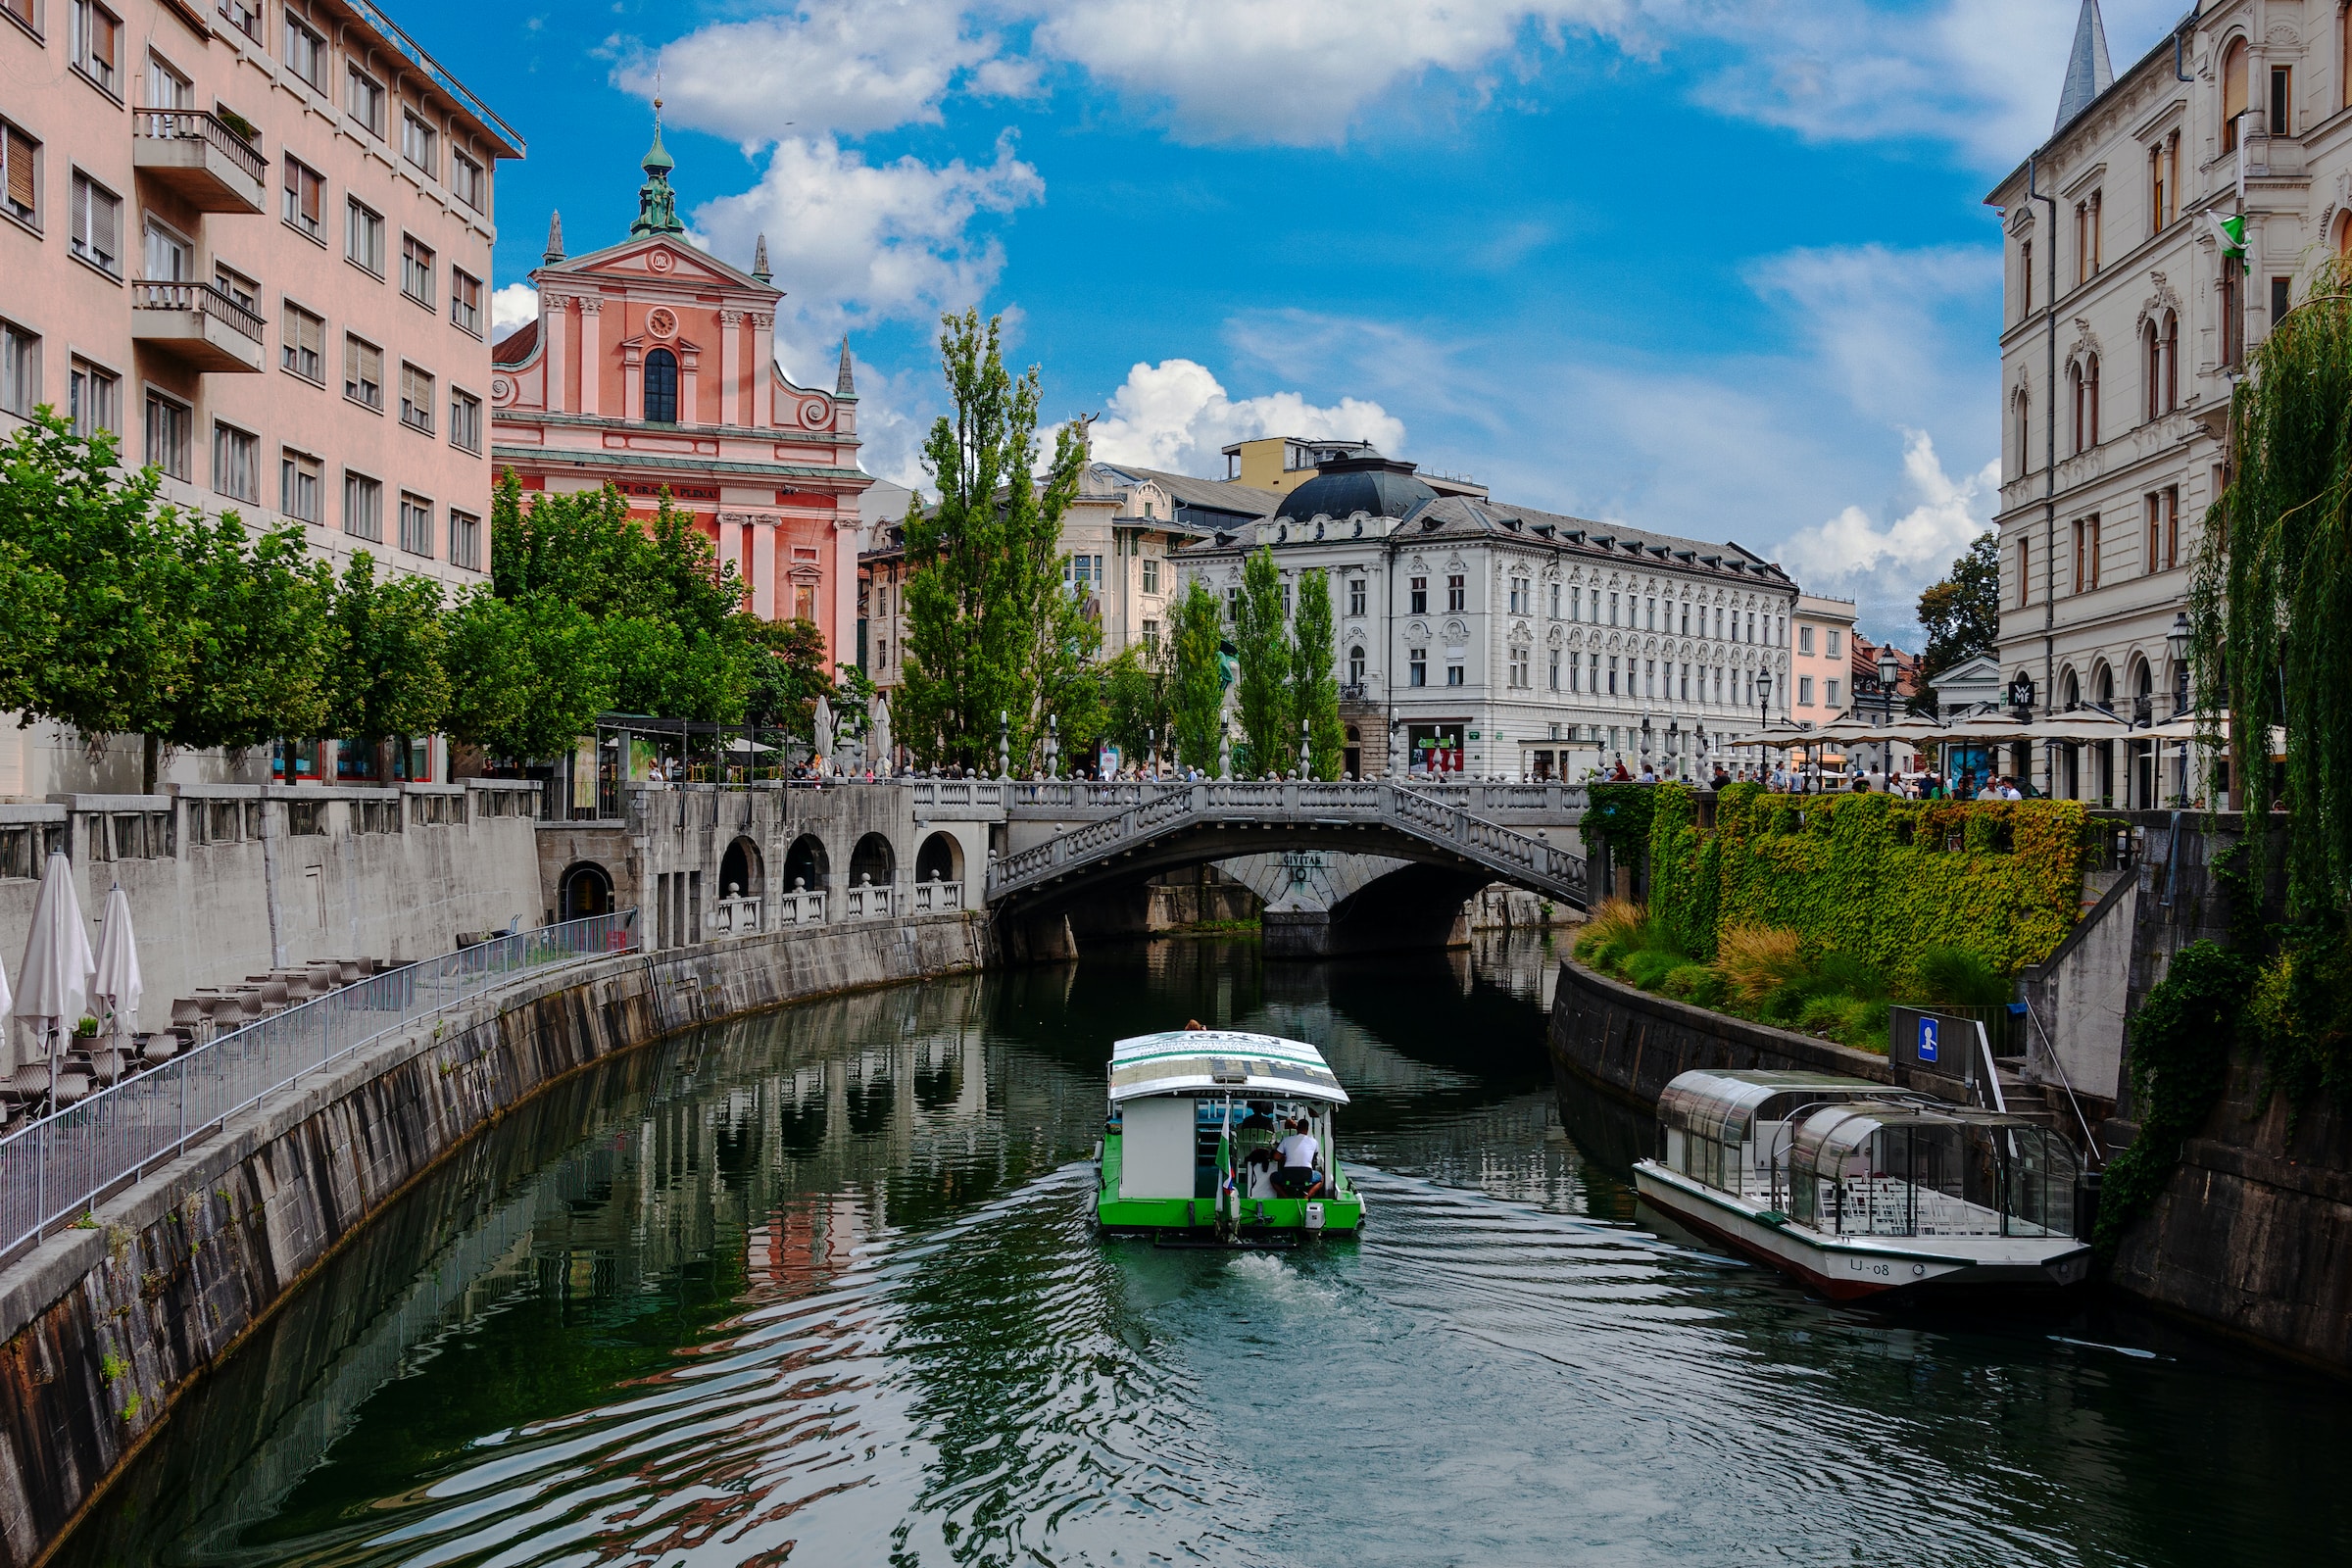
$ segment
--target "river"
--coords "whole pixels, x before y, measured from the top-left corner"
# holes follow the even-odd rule
[[[2341,1386],[2202,1339],[2101,1310],[2067,1321],[1943,1321],[1829,1305],[1769,1273],[1661,1239],[1637,1215],[1626,1169],[1649,1137],[1640,1118],[1581,1095],[1556,1103],[1542,1038],[1550,955],[1526,937],[1448,956],[1270,967],[1250,942],[1165,941],[1049,968],[837,998],[720,1027],[603,1065],[514,1112],[382,1216],[190,1396],[60,1553],[63,1565],[717,1565],[1839,1563],[2277,1564],[2352,1557],[2352,1404]],[[1164,1250],[1094,1236],[1087,1155],[1100,1128],[1108,1042],[1195,1018],[1316,1041],[1353,1096],[1338,1143],[1373,1205],[1366,1239],[1275,1254]]]

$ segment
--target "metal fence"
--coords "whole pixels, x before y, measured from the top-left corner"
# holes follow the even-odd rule
[[[384,1036],[534,971],[638,948],[637,911],[630,909],[497,938],[370,977],[259,1020],[35,1121],[0,1141],[0,1254],[83,1212],[101,1197],[274,1091]]]

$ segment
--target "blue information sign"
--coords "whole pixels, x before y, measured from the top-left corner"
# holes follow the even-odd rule
[[[1936,1062],[1938,1058],[1938,1021],[1923,1015],[1918,1021],[1917,1054],[1922,1062]]]

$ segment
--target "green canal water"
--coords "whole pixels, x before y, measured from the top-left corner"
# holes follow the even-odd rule
[[[1648,1138],[1639,1120],[1580,1095],[1556,1102],[1542,1041],[1548,954],[1525,939],[1448,957],[1267,967],[1248,943],[1163,942],[1051,969],[841,998],[724,1027],[605,1065],[514,1114],[383,1217],[191,1396],[61,1553],[66,1565],[1218,1564],[2315,1563],[2352,1559],[2352,1403],[2341,1387],[2153,1324],[2091,1314],[2063,1323],[1936,1321],[1827,1305],[1771,1274],[1658,1238],[1636,1213],[1626,1169]],[[1354,1096],[1340,1144],[1375,1206],[1365,1240],[1276,1255],[1165,1250],[1093,1235],[1086,1157],[1099,1129],[1109,1041],[1194,1017],[1317,1041]]]

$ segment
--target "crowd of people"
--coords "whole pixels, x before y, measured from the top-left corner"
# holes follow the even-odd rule
[[[1707,784],[1719,791],[1735,783],[1760,783],[1771,793],[1892,793],[1910,800],[2024,800],[2037,797],[2031,785],[2009,775],[1991,775],[1982,778],[1970,767],[1947,774],[1931,766],[1907,772],[1898,769],[1890,778],[1881,767],[1867,767],[1858,760],[1849,760],[1842,768],[1777,762],[1770,765],[1717,762]],[[1620,758],[1609,767],[1596,772],[1594,781],[1656,784],[1660,778],[1646,759],[1638,774]]]

